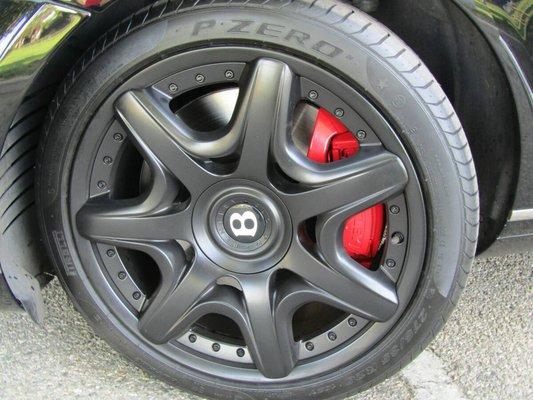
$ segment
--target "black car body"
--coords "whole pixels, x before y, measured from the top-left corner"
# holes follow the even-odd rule
[[[353,4],[368,12],[402,38],[422,59],[436,77],[457,111],[468,137],[478,175],[481,204],[480,238],[478,244],[478,254],[488,255],[524,250],[533,248],[533,43],[533,0],[354,0]],[[41,247],[41,240],[34,212],[33,175],[34,160],[31,155],[37,145],[48,109],[54,107],[52,100],[59,86],[87,48],[96,43],[104,49],[106,42],[99,37],[111,27],[153,2],[145,0],[80,0],[48,1],[0,0],[0,231],[0,308],[24,308],[37,321],[43,321],[44,307],[40,289],[49,281],[51,274]],[[31,124],[30,134],[13,135],[19,124]],[[15,153],[9,151],[16,143],[28,142]]]

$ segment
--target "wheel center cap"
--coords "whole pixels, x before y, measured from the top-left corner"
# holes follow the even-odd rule
[[[236,179],[221,181],[206,190],[196,202],[193,213],[193,229],[197,243],[203,252],[213,261],[220,266],[233,272],[246,273],[256,273],[272,267],[281,259],[289,247],[292,237],[292,225],[288,211],[279,198],[269,189],[257,183],[245,180]]]
[[[240,189],[235,193],[230,192],[215,202],[211,216],[210,224],[215,238],[227,251],[240,253],[244,257],[251,256],[252,253],[260,250],[269,240],[272,233],[276,228],[273,224],[273,215],[277,211],[267,206],[268,201],[264,202],[257,196],[247,190]]]
[[[265,232],[266,222],[262,213],[255,206],[245,203],[241,203],[231,206],[225,213],[223,219],[223,226],[227,234],[233,239],[241,243],[252,243],[257,241],[262,237]]]

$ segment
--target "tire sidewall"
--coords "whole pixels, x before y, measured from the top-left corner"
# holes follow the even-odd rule
[[[99,334],[122,352],[145,368],[173,383],[199,394],[220,398],[330,398],[365,389],[390,375],[422,348],[448,313],[464,251],[464,233],[465,206],[461,193],[462,188],[456,163],[439,123],[419,94],[400,73],[367,45],[337,28],[328,28],[328,24],[335,22],[335,12],[327,17],[313,10],[306,11],[294,3],[281,9],[258,6],[225,6],[223,13],[219,7],[197,8],[148,24],[119,39],[94,58],[79,77],[61,103],[42,143],[43,150],[39,161],[38,200],[41,222],[49,250],[56,265],[61,279],[79,309]],[[361,90],[389,118],[415,162],[424,193],[429,230],[426,260],[418,289],[406,313],[385,339],[365,356],[335,373],[295,386],[269,385],[268,390],[236,383],[221,382],[166,363],[152,357],[143,349],[131,343],[115,330],[117,323],[88,283],[64,218],[70,167],[85,127],[99,104],[123,81],[157,60],[191,47],[205,46],[223,42],[240,43],[278,49],[293,55],[301,55],[337,74]],[[301,38],[310,37],[302,41],[296,40],[293,31],[299,32]],[[377,24],[368,17],[362,18]]]

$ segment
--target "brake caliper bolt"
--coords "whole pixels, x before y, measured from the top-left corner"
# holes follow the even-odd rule
[[[221,346],[219,346],[221,345],[217,343],[213,343],[212,347],[213,351],[217,352],[220,351]]]
[[[169,91],[174,92],[176,92],[178,89],[178,85],[174,83],[171,83],[169,86]]]
[[[342,118],[344,115],[344,110],[340,108],[337,108],[334,112],[335,116],[339,118]]]
[[[334,332],[329,332],[327,336],[330,341],[335,341],[337,338],[337,334]]]
[[[314,349],[314,344],[312,342],[308,342],[305,344],[305,348],[309,351],[313,351]]]
[[[107,185],[105,181],[98,181],[97,183],[97,187],[100,189],[105,189]]]
[[[111,249],[108,249],[106,253],[108,257],[112,257],[115,256],[116,253],[115,250]]]
[[[390,268],[394,268],[396,266],[396,262],[392,259],[387,259],[386,262],[386,266]]]
[[[364,131],[363,130],[359,130],[358,132],[357,130],[356,136],[358,140],[362,140],[366,139],[367,135],[368,134]]]
[[[122,271],[118,273],[118,277],[121,281],[122,280],[126,279],[127,276],[125,272],[123,271]]]
[[[404,236],[400,232],[396,232],[391,236],[391,240],[392,244],[396,245],[401,244],[404,240]]]
[[[115,133],[113,137],[115,141],[119,141],[118,142],[122,141],[124,137],[123,136],[121,133]]]
[[[236,352],[237,356],[240,357],[244,357],[245,353],[244,349],[240,348],[238,348]]]
[[[105,164],[110,165],[113,161],[113,159],[111,157],[107,156],[106,155],[103,159],[103,161]]]
[[[396,205],[392,205],[390,208],[390,212],[393,214],[399,214],[400,210],[400,207]]]
[[[190,334],[188,338],[191,343],[195,343],[197,339],[197,336],[194,334]]]
[[[313,100],[314,100],[318,98],[318,93],[316,91],[312,90],[308,93],[308,97]]]
[[[134,292],[132,296],[134,300],[139,300],[141,297],[141,293],[136,291],[137,292]]]
[[[354,318],[349,318],[348,321],[349,326],[354,327],[357,325],[357,320]]]
[[[201,74],[197,74],[195,78],[196,82],[201,83],[203,83],[205,80],[205,76]]]
[[[225,73],[225,77],[228,79],[233,79],[234,77],[235,76],[233,71],[231,70],[226,70]]]

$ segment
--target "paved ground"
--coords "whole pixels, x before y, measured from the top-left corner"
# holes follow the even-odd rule
[[[533,314],[533,254],[523,254],[478,261],[473,269],[469,283],[459,306],[445,329],[427,351],[402,373],[352,400],[464,400],[533,399]],[[45,292],[49,313],[44,329],[37,327],[21,314],[0,314],[0,399],[134,399],[175,400],[197,399],[155,380],[120,357],[101,340],[96,337],[74,309],[55,281]]]

